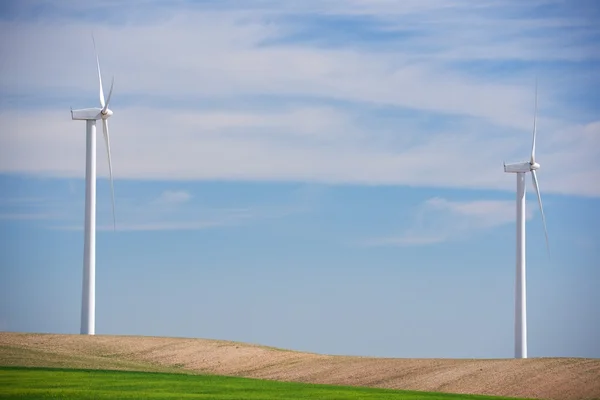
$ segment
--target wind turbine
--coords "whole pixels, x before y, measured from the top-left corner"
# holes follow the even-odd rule
[[[96,120],[102,120],[103,132],[107,153],[110,178],[113,219],[113,227],[116,231],[115,209],[109,134],[107,119],[114,114],[108,107],[113,89],[114,81],[113,77],[108,97],[105,101],[98,57],[94,38],[92,37],[96,58],[99,83],[99,89],[100,107],[75,110],[71,109],[72,120],[86,120],[86,185],[85,208],[84,245],[84,260],[82,294],[81,325],[81,334],[95,335],[95,241],[96,219]]]
[[[517,173],[516,215],[517,213],[516,232],[516,276],[515,299],[515,358],[527,358],[527,330],[526,297],[526,241],[525,218],[525,207],[526,201],[525,194],[526,190],[525,181],[525,174],[531,172],[533,183],[537,196],[543,223],[547,248],[549,249],[548,236],[536,172],[540,168],[540,164],[535,161],[536,139],[537,95],[537,82],[536,80],[535,99],[535,106],[532,147],[530,161],[510,164],[504,164],[504,171],[508,173]]]

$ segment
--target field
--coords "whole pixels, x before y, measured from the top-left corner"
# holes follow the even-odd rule
[[[219,376],[96,370],[70,370],[36,369],[12,367],[2,367],[0,371],[0,397],[11,399],[43,399],[70,398],[119,399],[125,398],[170,399],[194,398],[203,399],[259,399],[263,400],[274,399],[282,400],[323,399],[420,400],[445,400],[460,399],[501,400],[509,398],[483,396],[401,391],[396,390],[293,383]]]
[[[425,391],[430,392],[465,393],[525,398],[573,400],[578,399],[600,399],[600,359],[550,358],[518,360],[506,359],[481,360],[461,359],[393,359],[320,355],[233,342],[198,339],[121,336],[96,336],[4,333],[0,334],[0,366],[43,367],[79,369],[70,373],[94,379],[85,383],[85,387],[109,388],[111,384],[101,383],[101,378],[126,385],[152,376],[157,385],[175,385],[185,391],[186,383],[195,387],[207,387],[217,385],[212,389],[241,387],[260,389],[264,399],[279,398],[288,390],[305,391],[289,382]],[[21,379],[31,379],[31,386],[48,384],[47,374],[69,374],[65,371],[4,369],[0,373],[2,387],[6,387],[7,378],[16,373]],[[357,398],[380,398],[376,392],[357,392],[365,389],[356,388],[337,397],[336,390],[351,390],[347,388],[318,388],[314,386],[301,386],[308,388],[329,391],[330,397],[304,397],[311,398]],[[127,374],[127,382],[116,372],[86,372],[81,369],[136,371],[171,374],[163,375]],[[436,399],[465,397],[445,397],[438,393],[429,397],[406,397],[416,395],[391,391],[404,399]],[[225,376],[267,379],[281,382],[270,382],[221,377]],[[61,382],[57,377],[50,381]],[[39,393],[32,397],[41,398]]]

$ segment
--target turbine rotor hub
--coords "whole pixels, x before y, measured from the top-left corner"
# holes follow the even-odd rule
[[[112,110],[108,109],[106,111],[102,111],[101,113],[104,120],[105,119],[113,115],[113,114]]]
[[[531,165],[531,170],[536,170],[540,168],[540,164],[536,162],[532,164]]]

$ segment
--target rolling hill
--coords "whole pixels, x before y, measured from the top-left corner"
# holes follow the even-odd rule
[[[570,358],[537,358],[521,360],[506,359],[414,359],[335,356],[299,352],[249,344],[216,340],[133,336],[97,336],[41,334],[0,332],[0,366],[30,366],[107,369],[225,375],[285,381],[361,386],[400,389],[566,400],[585,399],[600,399],[600,359]]]

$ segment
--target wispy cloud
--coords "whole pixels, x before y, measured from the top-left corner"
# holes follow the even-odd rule
[[[363,244],[369,246],[421,246],[467,238],[471,235],[513,222],[515,218],[515,201],[486,200],[468,201],[451,201],[443,198],[435,197],[422,203],[416,213],[413,225],[400,234],[373,238],[365,240]],[[531,210],[527,209],[526,219],[531,219],[533,215]]]
[[[0,197],[0,220],[8,221],[11,220],[28,220],[32,221],[39,220],[59,220],[64,218],[65,214],[55,207],[56,203],[53,198],[35,197]]]
[[[18,206],[35,204],[39,204],[44,202],[48,200],[47,198],[39,197],[2,197],[0,200],[0,207],[11,206]]]
[[[204,202],[190,191],[173,188],[154,195],[145,194],[132,197],[123,197],[117,189],[116,195],[117,213],[116,230],[121,232],[136,231],[186,231],[236,227],[311,212],[318,204],[325,188],[315,185],[301,185],[285,194],[284,198],[278,198],[275,202],[264,199],[258,202],[249,202],[234,198],[228,200],[226,204]],[[0,221],[19,220],[28,220],[35,222],[48,229],[79,231],[83,229],[84,201],[84,191],[73,197],[69,185],[65,185],[63,192],[58,191],[52,198],[28,197],[0,198]],[[112,211],[108,197],[108,187],[105,191],[99,189],[97,205],[97,231],[113,231]]]
[[[151,217],[148,214],[146,220],[142,222],[138,216],[134,217],[125,218],[125,222],[119,222],[115,230],[122,232],[141,231],[182,231],[210,229],[224,227],[231,227],[241,225],[254,219],[258,216],[250,209],[246,210],[240,209],[218,209],[216,210],[204,210],[203,216],[193,215],[198,213],[183,212],[178,215],[171,215],[167,216],[163,215]],[[68,230],[79,231],[83,230],[83,225],[57,225],[52,227],[52,229],[61,230]],[[102,231],[113,231],[113,225],[102,224],[97,226],[97,230]]]
[[[38,220],[59,219],[63,217],[59,214],[43,213],[23,213],[16,212],[12,213],[0,213],[0,220]]]
[[[600,197],[600,187],[587,183],[600,180],[600,146],[590,145],[598,142],[598,123],[590,93],[600,85],[592,62],[600,57],[597,44],[600,32],[588,16],[553,1],[473,3],[465,1],[396,2],[388,1],[324,1],[309,1],[294,5],[272,1],[201,3],[180,2],[166,8],[149,1],[154,7],[115,9],[115,2],[103,1],[90,6],[48,3],[49,14],[31,18],[34,9],[25,1],[14,20],[0,20],[0,51],[6,55],[0,67],[0,86],[4,97],[16,100],[17,107],[8,107],[0,120],[0,145],[0,172],[55,176],[83,176],[83,125],[68,119],[68,106],[95,106],[95,67],[88,34],[90,25],[73,16],[91,16],[99,6],[107,20],[93,24],[104,73],[117,75],[111,127],[116,178],[178,180],[260,180],[513,189],[513,181],[502,172],[501,162],[527,158],[533,111],[533,69],[540,76],[539,153],[543,191]],[[105,161],[99,156],[99,173],[106,175]],[[356,40],[342,33],[359,32]]]
[[[182,122],[191,117],[187,112],[138,109],[122,109],[122,114],[112,118],[113,173],[116,179],[200,180],[204,179],[293,181],[327,183],[394,184],[431,187],[460,187],[514,190],[514,179],[503,172],[502,163],[528,159],[531,132],[508,131],[504,136],[498,128],[473,121],[453,121],[447,129],[426,127],[427,122],[388,116],[381,119],[361,112],[316,112],[307,129],[293,111],[284,118],[277,112],[256,113],[265,124],[243,129],[197,129],[195,125]],[[0,148],[9,149],[0,159],[0,171],[50,176],[84,177],[85,143],[80,134],[83,127],[65,118],[57,110],[51,112],[27,113],[13,115],[9,126],[20,131],[18,136],[0,136]],[[538,139],[538,157],[542,167],[539,176],[543,193],[561,193],[600,196],[600,187],[588,183],[600,180],[599,122],[546,133],[540,128]],[[136,131],[141,117],[151,113],[157,119],[141,132]],[[98,157],[98,175],[106,177],[109,173],[104,157]],[[322,134],[308,133],[317,131],[313,126],[323,126]],[[271,116],[280,121],[274,128]],[[378,124],[379,130],[372,130],[371,124]],[[211,120],[201,115],[198,119]]]
[[[402,247],[417,246],[421,246],[444,242],[448,238],[442,235],[437,236],[433,235],[427,236],[419,236],[415,234],[408,233],[400,236],[381,237],[365,240],[363,244],[370,247],[389,246],[398,246]]]
[[[463,219],[468,226],[475,229],[496,227],[514,220],[515,207],[515,203],[511,201],[489,201],[482,200],[463,202],[450,201],[442,198],[437,197],[427,200],[424,204],[425,209],[435,211],[446,212]],[[531,218],[531,213],[529,213],[527,218]]]
[[[154,200],[154,203],[160,205],[173,205],[182,204],[187,202],[191,200],[192,196],[189,192],[182,190],[175,191],[171,190],[167,190],[162,193],[158,198]]]

